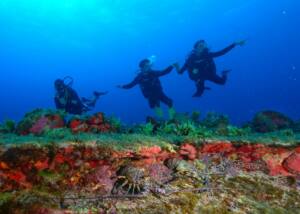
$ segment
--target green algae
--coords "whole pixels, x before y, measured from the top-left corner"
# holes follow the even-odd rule
[[[62,174],[60,174],[52,172],[45,170],[41,171],[37,174],[44,179],[44,182],[49,183],[55,183],[64,177],[64,175]]]
[[[232,137],[215,135],[207,136],[183,136],[172,134],[167,134],[157,135],[153,134],[149,135],[139,134],[121,134],[113,133],[97,134],[85,133],[73,134],[67,129],[59,129],[52,132],[45,136],[32,136],[34,135],[21,136],[13,134],[0,134],[0,145],[5,147],[29,145],[44,146],[53,144],[57,145],[66,144],[96,144],[110,147],[117,150],[128,149],[136,149],[142,146],[151,146],[156,145],[164,147],[175,146],[185,142],[192,142],[197,145],[201,145],[205,142],[216,141],[229,141],[234,143],[232,144],[252,144],[261,143],[266,145],[292,147],[300,145],[300,134],[294,134],[292,137],[281,132],[283,131],[263,134],[252,134]]]

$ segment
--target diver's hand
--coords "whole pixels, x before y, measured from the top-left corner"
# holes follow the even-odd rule
[[[102,92],[94,91],[94,96],[98,98],[98,97],[108,94],[108,91]]]
[[[179,63],[175,62],[177,63],[173,63],[172,65],[178,72],[180,70],[180,66]]]
[[[101,95],[106,95],[110,92],[109,91],[108,91],[101,92]]]
[[[176,69],[177,73],[180,73],[180,68],[181,70],[179,63],[175,62],[177,63],[173,63],[172,66]]]
[[[234,45],[243,46],[246,44],[246,40],[241,40],[234,43],[236,44]]]

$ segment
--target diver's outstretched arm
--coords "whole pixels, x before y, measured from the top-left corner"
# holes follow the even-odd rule
[[[126,89],[130,89],[137,85],[138,83],[139,85],[140,79],[138,75],[132,82],[128,84],[116,86],[119,88]]]
[[[180,69],[178,65],[176,66],[175,67],[177,71],[179,74],[183,74],[193,63],[196,59],[196,58],[195,54],[191,53],[186,60],[182,68]]]
[[[186,71],[188,67],[188,63],[186,62],[183,66],[182,68],[178,68],[180,67],[176,68],[176,69],[178,73],[178,74],[182,74]]]
[[[108,94],[108,91],[101,92],[95,91],[94,90],[93,94],[96,98],[100,98],[98,97],[106,95]]]
[[[234,43],[229,46],[220,51],[216,52],[213,52],[209,53],[209,57],[216,58],[214,57],[219,57],[224,55],[230,51],[234,48],[235,48],[237,44],[235,43]]]
[[[168,74],[173,70],[174,66],[172,65],[170,66],[165,69],[161,71],[156,71],[155,73],[158,77],[163,76]]]
[[[209,53],[209,56],[212,57],[217,57],[225,55],[227,53],[237,46],[244,46],[246,44],[246,40],[241,40],[239,41],[238,41],[234,43],[222,50],[221,51]]]

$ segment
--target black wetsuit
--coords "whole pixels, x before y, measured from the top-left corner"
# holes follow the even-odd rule
[[[67,86],[62,90],[57,92],[55,99],[56,108],[59,109],[64,110],[68,113],[73,114],[77,114],[79,115],[85,112],[85,107],[82,102],[75,90],[68,86]],[[63,103],[59,100],[64,98],[65,102],[66,103]]]
[[[220,51],[216,52],[209,52],[209,49],[205,49],[201,54],[197,54],[195,51],[192,52],[179,72],[180,73],[182,74],[185,70],[188,70],[188,72],[190,79],[195,81],[197,89],[197,90],[194,96],[199,97],[201,96],[206,88],[205,85],[205,81],[208,80],[218,84],[223,85],[225,84],[227,79],[227,75],[218,76],[217,74],[216,67],[214,60],[214,58],[221,56],[227,53],[231,50],[237,45],[233,44]]]
[[[169,67],[162,71],[155,71],[151,70],[146,72],[142,72],[138,74],[138,75],[132,82],[128,84],[123,86],[122,88],[127,89],[129,89],[133,87],[138,84],[139,84],[140,87],[144,97],[148,100],[150,108],[160,107],[160,102],[164,102],[167,106],[171,108],[173,105],[173,101],[168,97],[164,94],[163,90],[159,77],[163,76],[170,73],[172,71],[173,67],[174,66],[169,66]]]

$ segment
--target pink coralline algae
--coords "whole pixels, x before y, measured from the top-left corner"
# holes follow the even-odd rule
[[[50,121],[49,120],[47,117],[42,117],[31,127],[30,132],[30,133],[38,135],[41,134]]]

